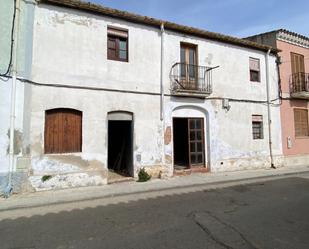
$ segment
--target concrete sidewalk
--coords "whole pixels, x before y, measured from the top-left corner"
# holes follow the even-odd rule
[[[276,169],[267,169],[251,170],[232,172],[208,173],[197,173],[185,176],[178,176],[168,179],[155,179],[145,183],[131,182],[126,182],[115,184],[100,186],[68,189],[21,194],[12,196],[8,199],[0,199],[0,211],[5,211],[26,208],[47,206],[55,204],[71,203],[80,201],[95,200],[109,197],[130,195],[142,193],[170,190],[177,190],[190,188],[194,187],[198,189],[215,188],[221,187],[228,183],[241,184],[256,180],[265,180],[276,177],[301,176],[306,173],[309,173],[309,166],[295,166],[293,167],[287,167]]]

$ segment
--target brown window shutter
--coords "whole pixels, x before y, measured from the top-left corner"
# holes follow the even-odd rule
[[[291,60],[292,74],[300,73],[300,72],[304,73],[305,72],[304,59],[304,55],[298,54],[291,52]]]
[[[111,26],[107,28],[107,37],[108,41],[107,48],[108,52],[107,53],[107,58],[110,60],[115,60],[128,62],[128,30],[126,30],[121,28],[111,27]]]
[[[298,137],[309,136],[308,117],[308,110],[304,109],[294,109],[294,118],[295,132],[295,136]]]

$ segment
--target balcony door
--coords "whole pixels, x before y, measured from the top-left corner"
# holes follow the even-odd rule
[[[300,54],[292,53],[291,54],[291,58],[292,76],[293,90],[296,92],[306,91],[306,86],[305,81],[306,83],[305,76],[305,71],[304,56]]]
[[[181,82],[183,86],[187,89],[195,90],[197,87],[197,46],[192,44],[182,43],[181,44]]]

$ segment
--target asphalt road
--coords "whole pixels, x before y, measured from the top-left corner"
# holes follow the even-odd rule
[[[41,215],[35,215],[27,218],[7,219],[0,221],[0,248],[3,249],[74,248],[90,249],[94,248],[137,249],[160,248],[206,249],[241,249],[245,248],[294,249],[309,249],[309,178],[289,178],[227,188],[154,198],[79,210],[66,211]]]

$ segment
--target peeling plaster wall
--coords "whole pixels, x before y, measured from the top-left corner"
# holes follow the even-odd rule
[[[7,80],[0,79],[0,143],[0,192],[7,183],[7,179],[9,168],[9,140],[10,124],[11,88],[11,79]],[[14,133],[15,135],[14,148],[14,152],[16,159],[22,155],[23,147],[23,115],[24,93],[24,88],[23,83],[17,82],[16,99],[16,110],[15,129]],[[18,187],[22,180],[20,178],[20,173],[16,172],[17,168],[13,168],[13,185],[20,189]]]
[[[111,18],[98,16],[79,11],[41,4],[36,9],[34,44],[35,49],[33,57],[33,77],[37,82],[50,83],[59,83],[71,85],[141,91],[146,91],[158,93],[160,88],[160,50],[160,30],[146,27],[116,20]],[[123,62],[107,60],[107,25],[111,25],[129,30],[129,63]],[[147,54],[145,57],[145,50]]]
[[[165,128],[170,127],[172,123],[172,117],[175,109],[183,107],[187,109],[183,113],[183,117],[188,117],[201,116],[194,111],[198,109],[204,116],[206,123],[206,129],[205,134],[209,133],[209,138],[204,140],[208,142],[205,146],[205,154],[211,171],[222,171],[248,169],[266,167],[270,167],[268,136],[267,108],[266,104],[230,101],[231,110],[227,111],[222,108],[222,100],[200,99],[173,97],[166,97],[165,104],[165,115],[166,119]],[[185,42],[197,45],[199,65],[211,67],[221,66],[213,71],[213,92],[208,98],[218,97],[231,99],[261,101],[266,101],[266,53],[213,41],[191,37],[167,31],[165,38],[165,49],[166,53],[164,59],[166,69],[170,69],[173,64],[180,61],[180,43]],[[281,138],[280,107],[271,106],[272,125],[273,151],[275,164],[278,168],[283,165]],[[276,99],[278,96],[278,78],[275,60],[275,56],[270,56],[270,99]],[[252,114],[263,115],[264,140],[252,140]],[[249,67],[249,57],[258,58],[260,62],[261,75],[260,73],[261,82],[250,82]],[[167,161],[172,169],[173,150],[172,142],[165,146],[165,153]],[[164,81],[165,83],[165,93],[169,95],[170,83],[169,75],[166,72]]]
[[[71,169],[76,166],[73,173],[85,172],[89,174],[95,172],[101,175],[106,184],[107,158],[108,112],[115,111],[127,111],[133,113],[134,121],[134,176],[136,176],[140,167],[155,168],[159,169],[162,165],[162,124],[160,120],[160,100],[158,95],[146,95],[86,90],[32,86],[31,110],[30,145],[33,175],[43,175],[42,168],[43,166],[45,174],[71,174]],[[159,92],[160,69],[160,39],[158,30],[114,20],[109,18],[96,16],[82,12],[45,5],[40,5],[36,8],[34,32],[34,44],[32,77],[34,81],[45,83],[107,88],[138,91]],[[60,158],[56,158],[51,155],[44,155],[44,133],[45,111],[51,109],[60,107],[76,109],[83,112],[82,129],[82,152],[64,155]],[[107,25],[111,25],[129,29],[129,63],[107,60]],[[64,163],[66,157],[73,157],[80,158],[71,164]],[[88,166],[94,161],[98,162],[96,169]],[[145,50],[153,60],[143,55]],[[144,36],[147,31],[147,40],[145,43]],[[86,163],[87,167],[80,167]],[[37,188],[38,184],[33,187]],[[143,39],[143,43],[139,42]]]
[[[15,116],[15,128],[14,132],[15,136],[14,143],[15,165],[12,176],[14,192],[20,192],[25,184],[27,177],[27,172],[29,164],[25,164],[23,157],[26,153],[27,142],[25,142],[29,133],[26,127],[30,125],[26,117],[29,117],[27,103],[30,98],[28,89],[29,87],[17,80]],[[17,41],[16,37],[14,42],[18,42],[17,51],[17,76],[26,78],[30,77],[31,71],[32,49],[32,33],[35,4],[33,0],[20,1],[19,32]],[[9,147],[10,116],[11,96],[11,90],[12,80],[0,77],[0,82],[0,192],[7,183],[7,179],[9,168],[9,155],[8,157]],[[0,49],[1,53],[0,62],[0,72],[4,73],[8,66],[10,60],[11,46],[11,34],[14,5],[12,0],[2,0],[0,11],[0,29],[1,33],[0,42]]]
[[[75,10],[40,4],[35,10],[32,80],[43,83],[139,91],[156,93],[152,95],[36,86],[31,87],[29,140],[33,181],[33,188],[47,188],[51,186],[42,183],[38,177],[43,174],[50,174],[60,181],[62,175],[74,175],[81,180],[80,185],[92,181],[79,175],[80,174],[95,172],[102,175],[102,182],[106,182],[107,160],[107,113],[113,111],[125,111],[132,112],[134,116],[134,172],[136,177],[139,168],[144,167],[151,173],[161,175],[173,175],[172,116],[198,116],[204,118],[206,125],[205,140],[207,144],[205,151],[208,163],[212,171],[234,170],[269,166],[267,131],[267,106],[262,104],[230,102],[230,111],[223,110],[221,100],[185,98],[165,96],[165,125],[160,120],[160,28],[153,28],[95,15]],[[265,54],[261,52],[203,39],[188,37],[167,31],[165,40],[164,73],[164,86],[166,95],[170,95],[170,85],[169,72],[173,64],[180,61],[180,42],[190,42],[198,45],[199,65],[220,66],[213,74],[213,94],[209,97],[219,97],[266,101],[265,64]],[[46,110],[60,107],[77,109],[83,112],[83,137],[82,152],[58,156],[44,155],[44,126]],[[107,25],[128,29],[129,37],[129,63],[107,60]],[[272,107],[273,120],[274,150],[277,165],[281,157],[280,113],[278,107]],[[251,114],[262,114],[264,121],[264,140],[252,140]],[[261,63],[261,83],[253,83],[249,81],[249,57],[259,58]],[[274,57],[271,57],[271,99],[277,98],[277,77]],[[91,167],[93,160],[97,163],[95,167]],[[72,156],[76,160],[68,161]],[[58,185],[53,182],[53,189]]]
[[[0,126],[0,173],[8,172],[9,144],[10,120],[10,110],[11,102],[10,98],[11,94],[11,79],[5,81],[2,79],[0,79],[0,115],[1,119]],[[23,84],[17,82],[16,99],[16,108],[15,112],[16,116],[15,123],[15,137],[14,146],[15,144],[14,153],[16,155],[21,155],[22,151],[23,125],[23,115],[24,89]]]

